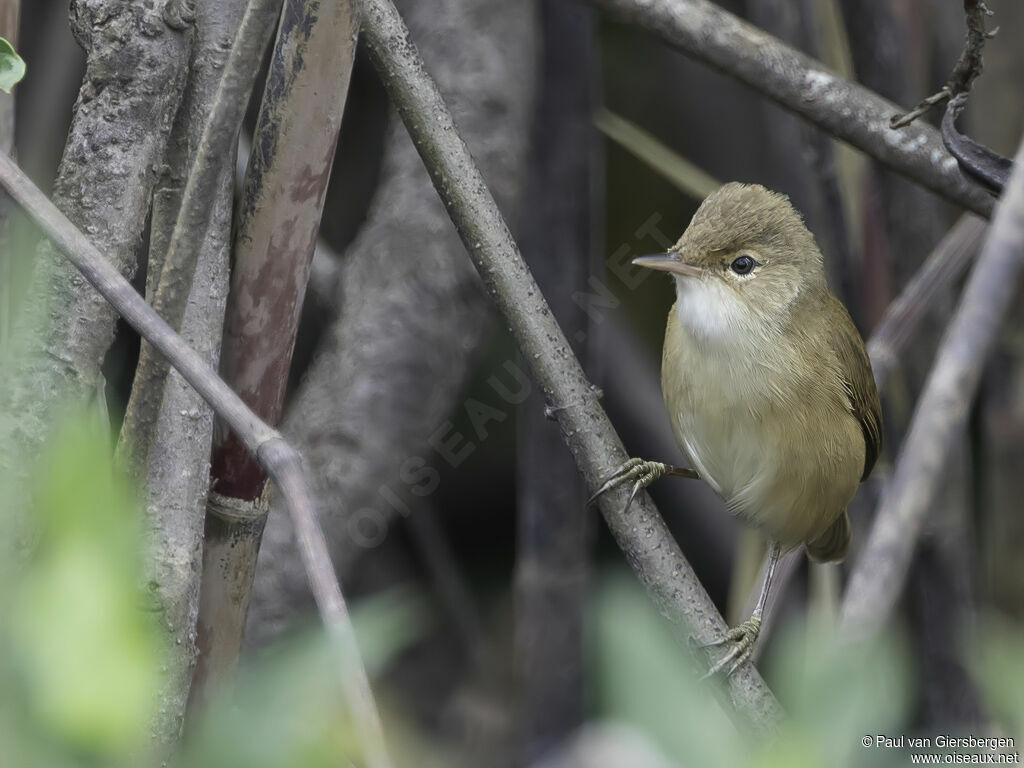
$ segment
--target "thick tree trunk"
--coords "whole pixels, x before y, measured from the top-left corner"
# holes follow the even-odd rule
[[[71,4],[71,26],[88,55],[87,68],[54,190],[54,202],[71,220],[82,228],[123,274],[132,275],[158,169],[164,164],[167,141],[184,87],[189,47],[187,29],[161,1],[80,0]],[[46,242],[39,247],[36,268],[14,342],[18,364],[0,372],[0,469],[12,465],[17,454],[33,454],[47,435],[55,413],[68,399],[81,400],[100,388],[100,363],[113,338],[114,312],[98,293]]]

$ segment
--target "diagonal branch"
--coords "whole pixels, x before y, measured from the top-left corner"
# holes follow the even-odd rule
[[[986,222],[972,214],[963,214],[959,220],[940,241],[900,293],[889,305],[873,330],[867,342],[867,348],[877,389],[881,392],[887,383],[889,376],[901,361],[910,339],[933,306],[935,297],[940,295],[966,271],[975,257],[986,232]]]
[[[373,768],[389,768],[378,712],[359,653],[346,605],[332,566],[323,534],[318,523],[299,454],[272,428],[260,420],[211,368],[145,301],[63,213],[31,182],[11,159],[0,153],[0,184],[16,200],[77,269],[143,338],[153,345],[235,431],[272,478],[284,498],[295,527],[300,552],[325,628],[337,651],[343,689],[356,726],[355,732],[361,734],[367,764]]]
[[[706,0],[590,0],[595,5],[619,20],[640,26],[693,57],[733,77],[839,139],[845,141],[899,173],[943,197],[981,215],[989,216],[993,206],[990,196],[962,177],[953,158],[947,154],[936,129],[918,122],[897,134],[889,128],[889,118],[900,108],[870,90],[830,72],[822,64]]]
[[[1000,323],[1012,303],[1024,265],[1024,146],[1022,142],[1004,199],[1000,202],[984,248],[973,269],[958,309],[949,325],[920,400],[891,481],[881,503],[866,546],[856,564],[844,598],[841,617],[842,628],[847,636],[869,636],[883,625],[901,592],[917,537],[938,490],[945,465],[957,436],[963,433],[985,360],[994,346]]]
[[[503,315],[557,419],[562,434],[591,493],[597,489],[613,467],[620,465],[627,457],[620,440],[527,267],[433,80],[426,72],[402,20],[390,0],[357,0],[363,33],[374,62],[485,285]],[[683,627],[682,636],[704,642],[719,638],[727,627],[645,492],[638,496],[629,515],[622,514],[629,489],[620,489],[601,498],[601,512],[630,563],[663,612]],[[743,728],[761,734],[772,733],[782,716],[778,703],[752,665],[743,666],[723,687],[726,709]]]

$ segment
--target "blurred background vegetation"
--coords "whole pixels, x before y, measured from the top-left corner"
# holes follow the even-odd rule
[[[545,635],[538,648],[523,630],[526,542],[522,507],[529,470],[527,411],[542,412],[543,403],[510,404],[495,392],[518,353],[473,281],[451,279],[459,291],[427,297],[416,319],[428,326],[437,302],[464,301],[477,334],[434,352],[454,374],[446,390],[431,379],[432,363],[410,374],[435,419],[366,476],[375,479],[326,522],[397,765],[702,766],[907,765],[909,751],[861,746],[864,735],[1003,736],[1024,737],[1024,530],[1024,304],[1014,307],[918,549],[895,626],[867,647],[839,651],[830,630],[836,594],[803,566],[786,594],[759,667],[791,717],[778,741],[764,749],[737,733],[631,573],[597,517],[581,514],[568,531],[579,543],[553,581],[570,587],[574,610],[539,613]],[[547,232],[536,224],[565,202],[544,192],[539,148],[564,120],[583,120],[585,174],[559,190],[582,206],[583,261],[544,287],[565,325],[580,328],[578,349],[630,454],[678,462],[656,384],[665,314],[673,299],[670,281],[654,278],[630,284],[612,267],[678,238],[713,180],[756,182],[789,194],[822,245],[833,283],[866,338],[886,307],[953,223],[959,211],[823,135],[746,88],[640,32],[561,0],[542,0],[505,32],[516,43],[499,63],[461,58],[456,38],[432,34],[428,0],[400,3],[432,72],[484,71],[483,84],[438,76],[459,120],[484,113],[465,138],[480,161],[536,272]],[[152,596],[141,590],[139,492],[108,457],[129,394],[140,342],[121,324],[104,366],[105,392],[91,412],[69,414],[39,459],[26,457],[34,482],[29,529],[9,514],[0,518],[5,550],[0,568],[0,764],[16,766],[109,766],[157,764],[147,732],[166,649]],[[273,534],[273,517],[259,569],[239,682],[195,715],[175,764],[185,766],[306,766],[359,764],[358,751],[291,547]],[[290,379],[286,433],[313,451],[312,469],[322,477],[359,438],[352,426],[324,438],[311,427],[334,419],[322,409],[347,397],[314,372],[356,304],[342,286],[377,285],[349,255],[375,248],[365,242],[368,223],[439,220],[420,235],[465,258],[447,222],[408,210],[437,201],[383,192],[404,178],[401,129],[365,52],[359,49],[321,229],[322,250],[303,312]],[[963,12],[954,0],[799,0],[723,0],[720,4],[907,108],[943,84],[963,44]],[[17,91],[16,153],[20,163],[42,189],[51,190],[84,70],[84,56],[70,33],[65,0],[22,3],[18,46],[29,72]],[[724,615],[739,616],[761,555],[708,489],[667,479],[650,490],[683,550]],[[962,125],[973,138],[1011,156],[1024,126],[1024,6],[1012,0],[990,0],[999,28]],[[855,547],[862,540],[960,285],[935,303],[884,394],[888,452],[854,509]],[[4,274],[4,317],[18,313],[38,232],[15,214]],[[468,1],[440,5],[461,36],[498,34]],[[560,45],[558,4],[571,6],[577,67],[545,54]],[[440,472],[430,493],[419,494],[397,468],[411,456]],[[429,438],[439,432],[473,448],[453,467]],[[567,298],[596,290],[590,277],[610,290],[592,313]],[[353,514],[376,509],[373,531],[353,546]],[[399,239],[377,243],[380,259],[417,258],[396,250]],[[546,87],[557,106],[582,93],[577,105],[541,111]],[[528,678],[539,667],[550,678],[540,697]],[[511,143],[507,168],[490,156]],[[246,132],[252,134],[258,99],[252,100]],[[323,398],[300,400],[316,386]],[[554,475],[576,491],[576,478]]]

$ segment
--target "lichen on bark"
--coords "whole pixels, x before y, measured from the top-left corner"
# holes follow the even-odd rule
[[[163,164],[167,140],[183,89],[189,48],[189,35],[169,28],[163,18],[163,1],[77,0],[71,4],[71,28],[87,55],[87,66],[54,189],[53,201],[127,277],[133,275],[158,170]],[[4,366],[0,379],[0,470],[12,466],[18,454],[33,455],[47,436],[54,414],[68,400],[84,400],[100,390],[100,365],[113,339],[115,313],[96,291],[47,242],[40,245],[24,311],[16,322],[12,347],[17,364]]]

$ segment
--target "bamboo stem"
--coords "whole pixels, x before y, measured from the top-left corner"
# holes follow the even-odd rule
[[[226,381],[261,418],[276,426],[280,420],[291,359],[354,60],[356,29],[348,0],[286,0],[257,122],[237,224],[220,369]],[[268,505],[262,500],[267,474],[234,434],[222,433],[213,443],[210,474],[214,493],[208,506],[202,581],[197,628],[200,656],[193,681],[192,704],[203,700],[209,689],[230,675],[237,662]],[[246,514],[222,514],[222,509],[244,510]]]

